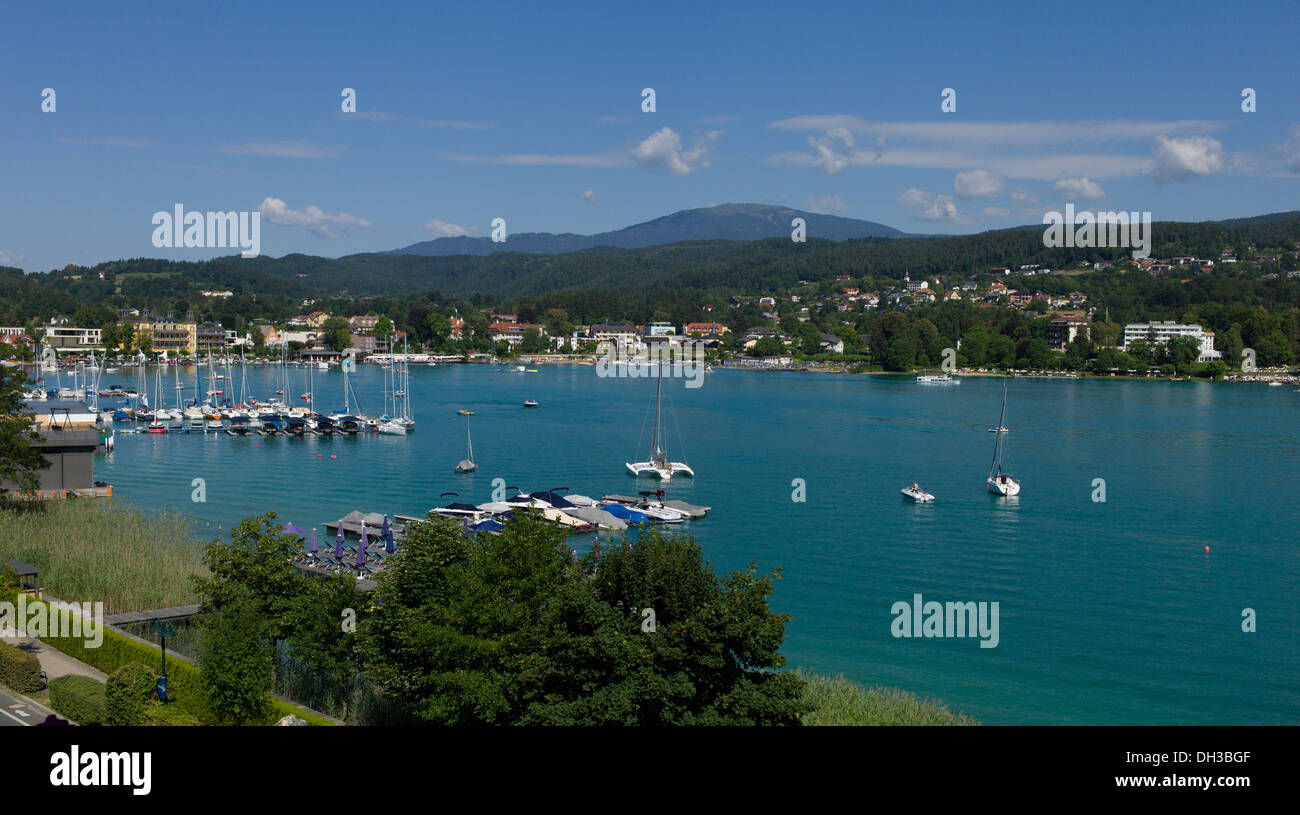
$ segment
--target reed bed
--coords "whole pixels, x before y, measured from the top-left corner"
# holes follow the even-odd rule
[[[937,700],[921,699],[913,694],[896,688],[874,687],[869,689],[842,676],[830,677],[798,671],[799,676],[807,683],[803,699],[814,708],[803,716],[802,724],[812,726],[966,726],[979,724],[976,720],[963,714],[954,712]]]
[[[194,535],[191,521],[171,514],[152,514],[116,505],[101,499],[73,499],[32,504],[0,506],[0,560],[15,558],[45,570],[40,577],[41,587],[64,601],[103,601],[108,614],[193,604],[199,602],[188,576],[207,572],[202,565],[202,545]]]

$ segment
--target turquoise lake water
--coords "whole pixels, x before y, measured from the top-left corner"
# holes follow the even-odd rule
[[[957,386],[922,386],[911,378],[719,370],[694,390],[681,379],[664,379],[669,456],[690,463],[698,477],[669,484],[669,496],[713,507],[707,518],[675,527],[696,536],[716,569],[783,569],[771,605],[792,616],[783,650],[790,665],[931,695],[990,724],[1294,724],[1300,721],[1300,556],[1295,526],[1300,486],[1300,394],[1259,384],[1009,379],[1007,466],[1023,485],[1019,499],[997,499],[984,490],[1004,380],[968,378]],[[118,436],[116,452],[96,459],[96,478],[113,484],[115,499],[147,508],[167,508],[226,525],[272,508],[283,521],[316,527],[354,510],[420,515],[447,500],[488,501],[494,477],[531,491],[563,486],[592,497],[652,488],[627,473],[623,462],[647,457],[654,381],[597,377],[594,367],[549,366],[525,375],[487,366],[411,366],[416,431],[405,437],[239,439],[221,435]],[[919,593],[926,601],[999,602],[999,644],[983,649],[975,638],[894,638],[892,605]],[[365,364],[352,379],[369,412],[381,413],[382,370]],[[342,374],[314,372],[319,407],[342,407]],[[455,410],[471,408],[477,474],[457,476],[452,469],[465,453],[465,420]],[[938,498],[932,506],[906,503],[898,491],[915,480]],[[193,478],[205,479],[206,503],[191,502]],[[293,397],[304,390],[305,369],[290,369]],[[1242,632],[1243,608],[1257,614],[1257,632]],[[804,479],[806,501],[792,501],[793,479]],[[1094,501],[1097,478],[1105,480],[1105,502]],[[249,381],[260,395],[262,374],[249,369]]]

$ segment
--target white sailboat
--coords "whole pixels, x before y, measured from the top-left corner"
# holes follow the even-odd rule
[[[1004,383],[1004,397],[1002,405],[1001,416],[995,432],[995,448],[989,474],[986,483],[989,491],[1002,496],[1017,496],[1020,491],[1020,484],[1008,473],[1003,472],[1003,462],[1004,438],[1007,433],[1006,418],[1006,409],[1007,391]]]
[[[469,412],[466,415],[467,439],[467,457],[456,466],[455,471],[459,473],[469,473],[478,469],[478,465],[474,461],[469,424]]]
[[[625,465],[634,476],[650,476],[665,480],[681,475],[694,477],[694,470],[683,462],[670,462],[662,444],[661,409],[662,365],[660,363],[656,388],[655,413],[655,423],[652,438],[650,461],[625,463]]]

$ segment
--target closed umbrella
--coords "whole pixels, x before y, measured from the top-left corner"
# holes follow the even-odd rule
[[[344,530],[342,524],[342,520],[340,520],[338,526],[338,530],[335,549],[335,559],[341,561],[343,557],[343,551],[345,536]]]
[[[317,532],[314,527],[311,531],[311,537],[308,550],[310,554],[316,555],[318,551],[318,545]]]
[[[385,541],[385,552],[392,554],[395,550],[395,541],[393,532],[387,516],[385,514],[383,525],[381,532],[382,536]]]

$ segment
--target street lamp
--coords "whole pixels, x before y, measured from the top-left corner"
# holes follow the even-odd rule
[[[162,656],[162,673],[157,682],[156,688],[159,700],[167,702],[166,642],[166,637],[174,637],[178,634],[170,621],[156,619],[151,623],[149,631],[160,636]]]

